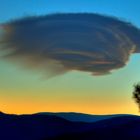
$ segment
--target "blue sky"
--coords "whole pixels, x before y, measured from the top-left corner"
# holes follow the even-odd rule
[[[140,5],[140,1],[138,0],[133,1],[133,0],[88,0],[42,0],[11,0],[13,1],[7,0],[0,0],[0,10],[1,8],[0,17],[0,21],[5,21],[10,19],[14,19],[16,17],[20,17],[30,15],[34,15],[51,13],[64,12],[93,12],[102,13],[104,14],[116,16],[127,20],[139,26],[140,24],[139,17],[138,13],[140,12],[139,5]]]
[[[34,73],[31,71],[26,70],[22,70],[13,64],[0,60],[0,105],[2,110],[7,112],[22,113],[28,113],[42,111],[74,111],[81,112],[102,114],[117,113],[137,113],[137,109],[131,98],[131,92],[133,84],[134,83],[140,80],[140,73],[139,75],[140,67],[140,59],[139,55],[133,55],[131,59],[126,67],[117,71],[110,75],[98,77],[93,77],[87,74],[80,72],[72,72],[62,76],[63,77],[56,77],[49,80],[40,80],[41,74]],[[4,0],[0,0],[0,23],[6,22],[12,20],[26,16],[43,15],[50,13],[77,12],[88,12],[99,13],[112,16],[118,17],[124,20],[128,21],[132,23],[138,27],[140,27],[140,20],[139,16],[140,10],[140,0],[68,0]],[[30,108],[25,108],[25,106],[29,106],[30,104]],[[100,106],[98,105],[102,102]],[[92,109],[93,107],[97,109]],[[91,109],[88,108],[91,106]]]

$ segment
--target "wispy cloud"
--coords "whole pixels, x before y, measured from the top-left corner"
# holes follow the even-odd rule
[[[9,22],[1,25],[2,30],[4,31],[1,37],[1,52],[2,50],[6,51],[3,56],[3,57],[11,60],[18,61],[22,63],[30,68],[44,70],[53,75],[63,74],[63,73],[74,70],[90,72],[94,75],[100,75],[109,74],[113,70],[118,69],[125,66],[129,58],[130,54],[140,52],[140,30],[129,23],[121,21],[116,18],[95,14],[88,14],[81,13],[77,14],[58,14],[42,16],[34,17],[29,17]]]

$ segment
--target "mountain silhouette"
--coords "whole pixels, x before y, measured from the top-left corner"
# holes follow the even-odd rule
[[[140,118],[139,116],[131,115],[106,115],[108,116],[103,115],[101,120],[96,118],[100,117],[98,118],[102,117],[97,115],[92,115],[77,113],[40,113],[29,115],[19,115],[7,114],[0,112],[0,140],[8,140],[12,139],[13,140],[64,140],[99,140],[119,140],[123,139],[132,140],[140,140]],[[87,119],[91,117],[94,117],[93,121],[88,121]],[[79,115],[79,120],[78,118]]]
[[[49,112],[40,112],[42,113],[38,113],[36,114],[49,115],[54,115],[65,119],[70,121],[79,122],[94,122],[102,120],[109,119],[114,117],[125,116],[129,116],[131,115],[125,114],[117,114],[113,115],[115,114],[111,115],[97,115],[85,114],[81,113],[69,112],[61,112],[57,113]]]

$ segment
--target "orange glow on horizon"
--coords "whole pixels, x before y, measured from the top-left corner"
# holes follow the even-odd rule
[[[136,105],[133,102],[128,104],[129,103],[124,104],[108,103],[103,103],[101,104],[97,103],[83,104],[82,102],[77,104],[70,104],[70,102],[45,102],[41,102],[21,101],[7,101],[1,100],[0,103],[1,109],[0,111],[11,114],[31,114],[39,112],[76,112],[90,114],[127,114],[137,114],[138,116],[138,109]]]

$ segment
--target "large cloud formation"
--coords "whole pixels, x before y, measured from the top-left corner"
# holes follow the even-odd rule
[[[69,71],[76,70],[81,71],[90,72],[94,75],[101,75],[108,74],[112,71],[125,66],[129,59],[130,54],[140,52],[140,30],[129,23],[120,20],[116,18],[96,14],[76,13],[71,14],[54,14],[45,16],[31,17],[20,19],[6,23],[1,25],[3,31],[1,39],[1,52],[5,51],[2,56],[11,60],[19,61],[22,65],[22,63],[30,68],[34,68],[44,70],[53,75],[62,74]]]

